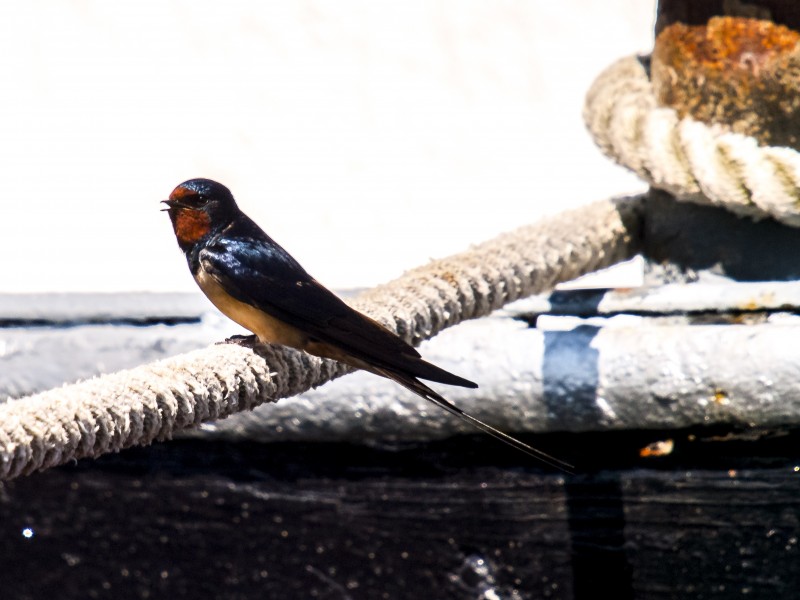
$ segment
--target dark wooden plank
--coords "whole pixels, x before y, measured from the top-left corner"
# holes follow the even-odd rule
[[[227,444],[182,441],[136,450],[10,482],[0,491],[0,596],[11,599],[112,597],[229,598],[628,598],[791,597],[800,584],[798,541],[800,534],[800,457],[795,434],[754,442],[709,442],[649,463],[635,457],[634,449],[655,433],[554,437],[539,441],[550,451],[563,453],[567,447],[585,462],[575,477],[543,472],[489,440],[474,436],[394,451],[339,444]]]

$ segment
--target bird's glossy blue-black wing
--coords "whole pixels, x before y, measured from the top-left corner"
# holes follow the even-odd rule
[[[328,327],[331,319],[347,313],[350,309],[337,297],[314,280],[292,257],[276,244],[250,238],[220,239],[204,248],[199,255],[200,266],[220,283],[228,293],[238,300],[258,308],[304,331],[314,334],[316,330]]]
[[[316,340],[342,349],[350,355],[376,367],[438,382],[471,387],[476,385],[422,360],[414,348],[375,321],[356,311],[311,277],[292,257],[276,244],[250,238],[235,238],[216,241],[201,251],[199,258],[201,267],[218,281],[228,293],[238,300],[258,308],[307,333]]]

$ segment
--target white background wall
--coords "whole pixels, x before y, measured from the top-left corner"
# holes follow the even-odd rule
[[[616,194],[643,189],[642,184],[606,160],[592,144],[581,121],[582,97],[593,79],[615,58],[651,48],[655,1],[629,0],[438,0],[308,0],[302,1],[76,0],[57,2],[39,1],[0,4],[0,252],[3,274],[0,291],[62,291],[191,290],[195,288],[159,203],[184,179],[201,176],[220,180],[232,189],[240,205],[326,285],[339,288],[374,285],[434,257],[446,255],[547,214]]]

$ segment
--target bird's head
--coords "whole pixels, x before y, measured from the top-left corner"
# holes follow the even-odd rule
[[[223,185],[211,180],[199,178],[186,181],[177,186],[163,203],[167,205],[167,209],[179,246],[185,251],[192,248],[197,243],[219,231],[232,222],[238,212],[238,208],[229,189]]]

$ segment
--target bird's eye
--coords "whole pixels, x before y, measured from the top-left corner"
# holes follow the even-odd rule
[[[208,204],[208,198],[205,196],[201,195],[196,197],[195,203],[198,207],[202,207]]]

